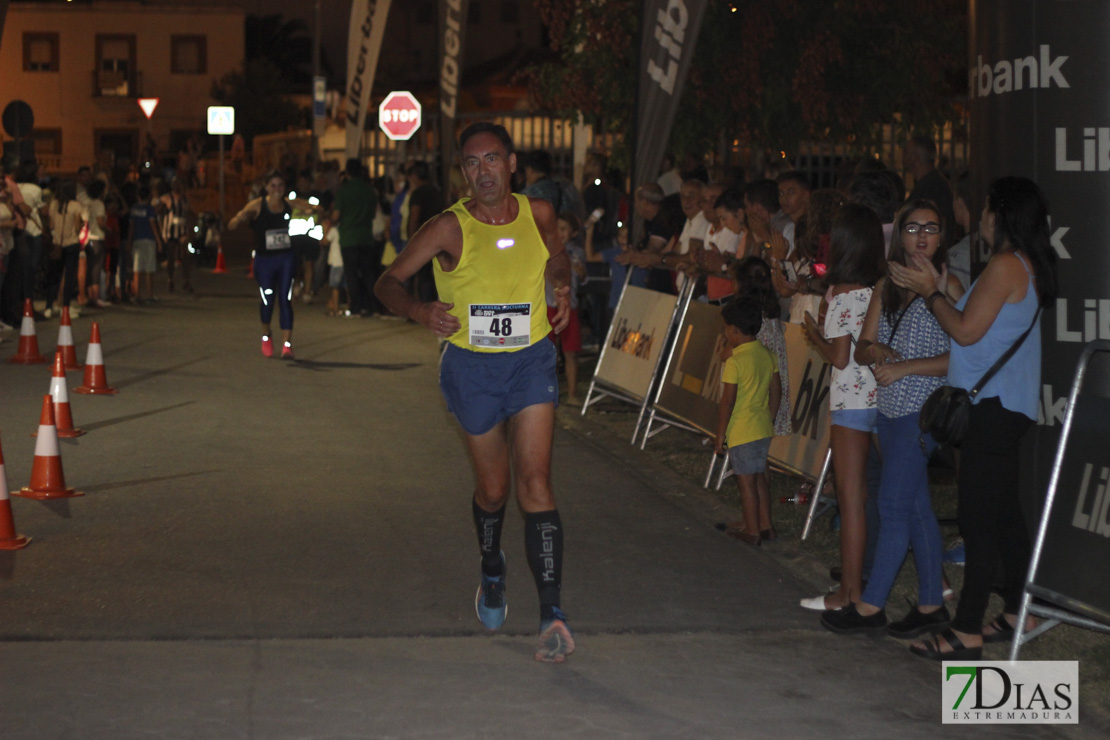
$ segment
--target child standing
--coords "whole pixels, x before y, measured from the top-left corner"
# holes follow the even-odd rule
[[[762,539],[771,539],[773,531],[769,491],[761,489],[757,481],[765,471],[773,430],[773,420],[777,414],[781,400],[782,388],[777,358],[756,339],[764,320],[762,306],[750,298],[741,298],[725,305],[722,310],[726,339],[734,348],[722,371],[723,390],[720,401],[716,449],[721,455],[727,450],[740,493],[744,524],[743,528],[731,526],[726,529],[727,534],[750,545],[759,546]]]
[[[156,210],[151,201],[151,192],[148,185],[143,184],[138,187],[138,201],[130,208],[130,218],[131,226],[127,251],[133,255],[133,269],[135,284],[134,296],[139,304],[150,304],[156,302],[153,293],[153,278],[157,268],[157,253],[162,251],[161,232],[158,227]]]
[[[330,296],[327,306],[326,316],[339,316],[339,308],[340,288],[343,281],[343,262],[339,239],[339,226],[328,219],[324,221],[325,233],[324,237],[321,241],[322,245],[327,248],[328,282],[330,290]]]
[[[578,308],[578,292],[580,285],[586,278],[585,255],[581,242],[581,226],[576,214],[564,212],[557,215],[557,226],[559,234],[571,263],[570,315],[568,323],[563,332],[557,335],[552,332],[551,339],[561,351],[564,357],[568,393],[567,400],[568,405],[580,406],[577,394],[578,354],[582,349],[581,332]],[[545,287],[549,318],[553,318],[557,311],[553,287],[549,284]]]

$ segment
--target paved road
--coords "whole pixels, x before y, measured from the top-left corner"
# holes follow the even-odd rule
[[[48,504],[14,498],[17,528],[35,539],[29,549],[0,556],[0,738],[123,738],[606,737],[936,737],[962,734],[940,724],[940,669],[913,659],[894,641],[835,638],[795,604],[820,585],[774,557],[722,537],[711,528],[716,515],[697,487],[662,470],[634,470],[615,449],[562,427],[555,437],[555,486],[567,532],[564,602],[577,635],[578,651],[564,667],[535,664],[530,657],[539,615],[516,518],[505,527],[510,615],[503,633],[490,637],[480,628],[472,608],[478,562],[469,511],[470,474],[460,440],[436,392],[435,341],[401,321],[327,319],[319,306],[298,307],[295,364],[260,356],[254,288],[240,273],[199,279],[197,297],[168,296],[155,308],[118,307],[100,312],[108,380],[121,391],[117,397],[71,396],[74,418],[89,434],[61,445],[66,478],[87,496]],[[0,364],[0,427],[10,489],[29,481],[34,432],[49,371]],[[39,324],[43,351],[53,350],[57,323]],[[989,737],[1029,737],[1030,731],[994,727],[979,731]],[[82,360],[92,314],[74,323]],[[1104,733],[1082,726],[1053,736],[1096,737]]]

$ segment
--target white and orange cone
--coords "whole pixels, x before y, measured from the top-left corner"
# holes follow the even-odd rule
[[[0,550],[12,550],[21,549],[30,543],[31,538],[16,533],[4,466],[2,449],[0,449]]]
[[[20,364],[41,364],[47,362],[46,358],[39,351],[32,304],[31,299],[25,299],[20,333],[19,344],[17,352],[10,360],[11,363]]]
[[[14,495],[40,500],[84,496],[83,492],[66,487],[54,415],[54,405],[51,397],[48,393],[43,399],[43,405],[37,437],[30,484],[19,491]]]
[[[108,386],[103,360],[103,355],[98,321],[92,323],[91,336],[87,351],[83,385],[76,387],[75,392],[82,394],[117,394],[118,390]]]
[[[60,348],[55,354],[55,361],[50,388],[50,396],[53,402],[56,433],[58,437],[67,438],[79,437],[87,432],[74,426],[68,395],[64,365]]]
[[[56,350],[62,353],[65,370],[80,370],[81,366],[77,362],[72,330],[69,307],[65,305],[62,309],[57,346]]]
[[[222,239],[218,245],[216,264],[212,272],[214,274],[224,274],[228,272],[222,247]]]

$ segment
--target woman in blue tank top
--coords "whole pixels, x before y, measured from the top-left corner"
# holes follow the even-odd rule
[[[949,629],[932,640],[910,646],[913,653],[931,660],[976,660],[982,657],[982,643],[1012,640],[1031,551],[1030,542],[1019,499],[1020,440],[1036,420],[1041,364],[1040,327],[1036,325],[1018,351],[982,389],[971,408],[968,432],[962,444],[958,475],[958,515],[966,551],[965,577],[956,614]],[[985,269],[961,300],[952,306],[937,289],[946,275],[919,261],[907,268],[890,267],[893,281],[920,294],[951,340],[949,384],[970,390],[1003,353],[1039,318],[1038,307],[1051,304],[1057,293],[1055,254],[1050,243],[1047,202],[1037,185],[1024,177],[1003,177],[991,183],[980,223],[980,234],[993,253]],[[1002,561],[1004,612],[984,628],[983,621],[997,564]]]

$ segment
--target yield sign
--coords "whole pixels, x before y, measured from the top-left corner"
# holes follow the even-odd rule
[[[409,140],[421,124],[421,105],[409,91],[395,91],[389,93],[379,107],[379,126],[388,137],[393,140]]]
[[[147,119],[150,120],[159,102],[160,98],[140,98],[136,100],[144,113]]]

